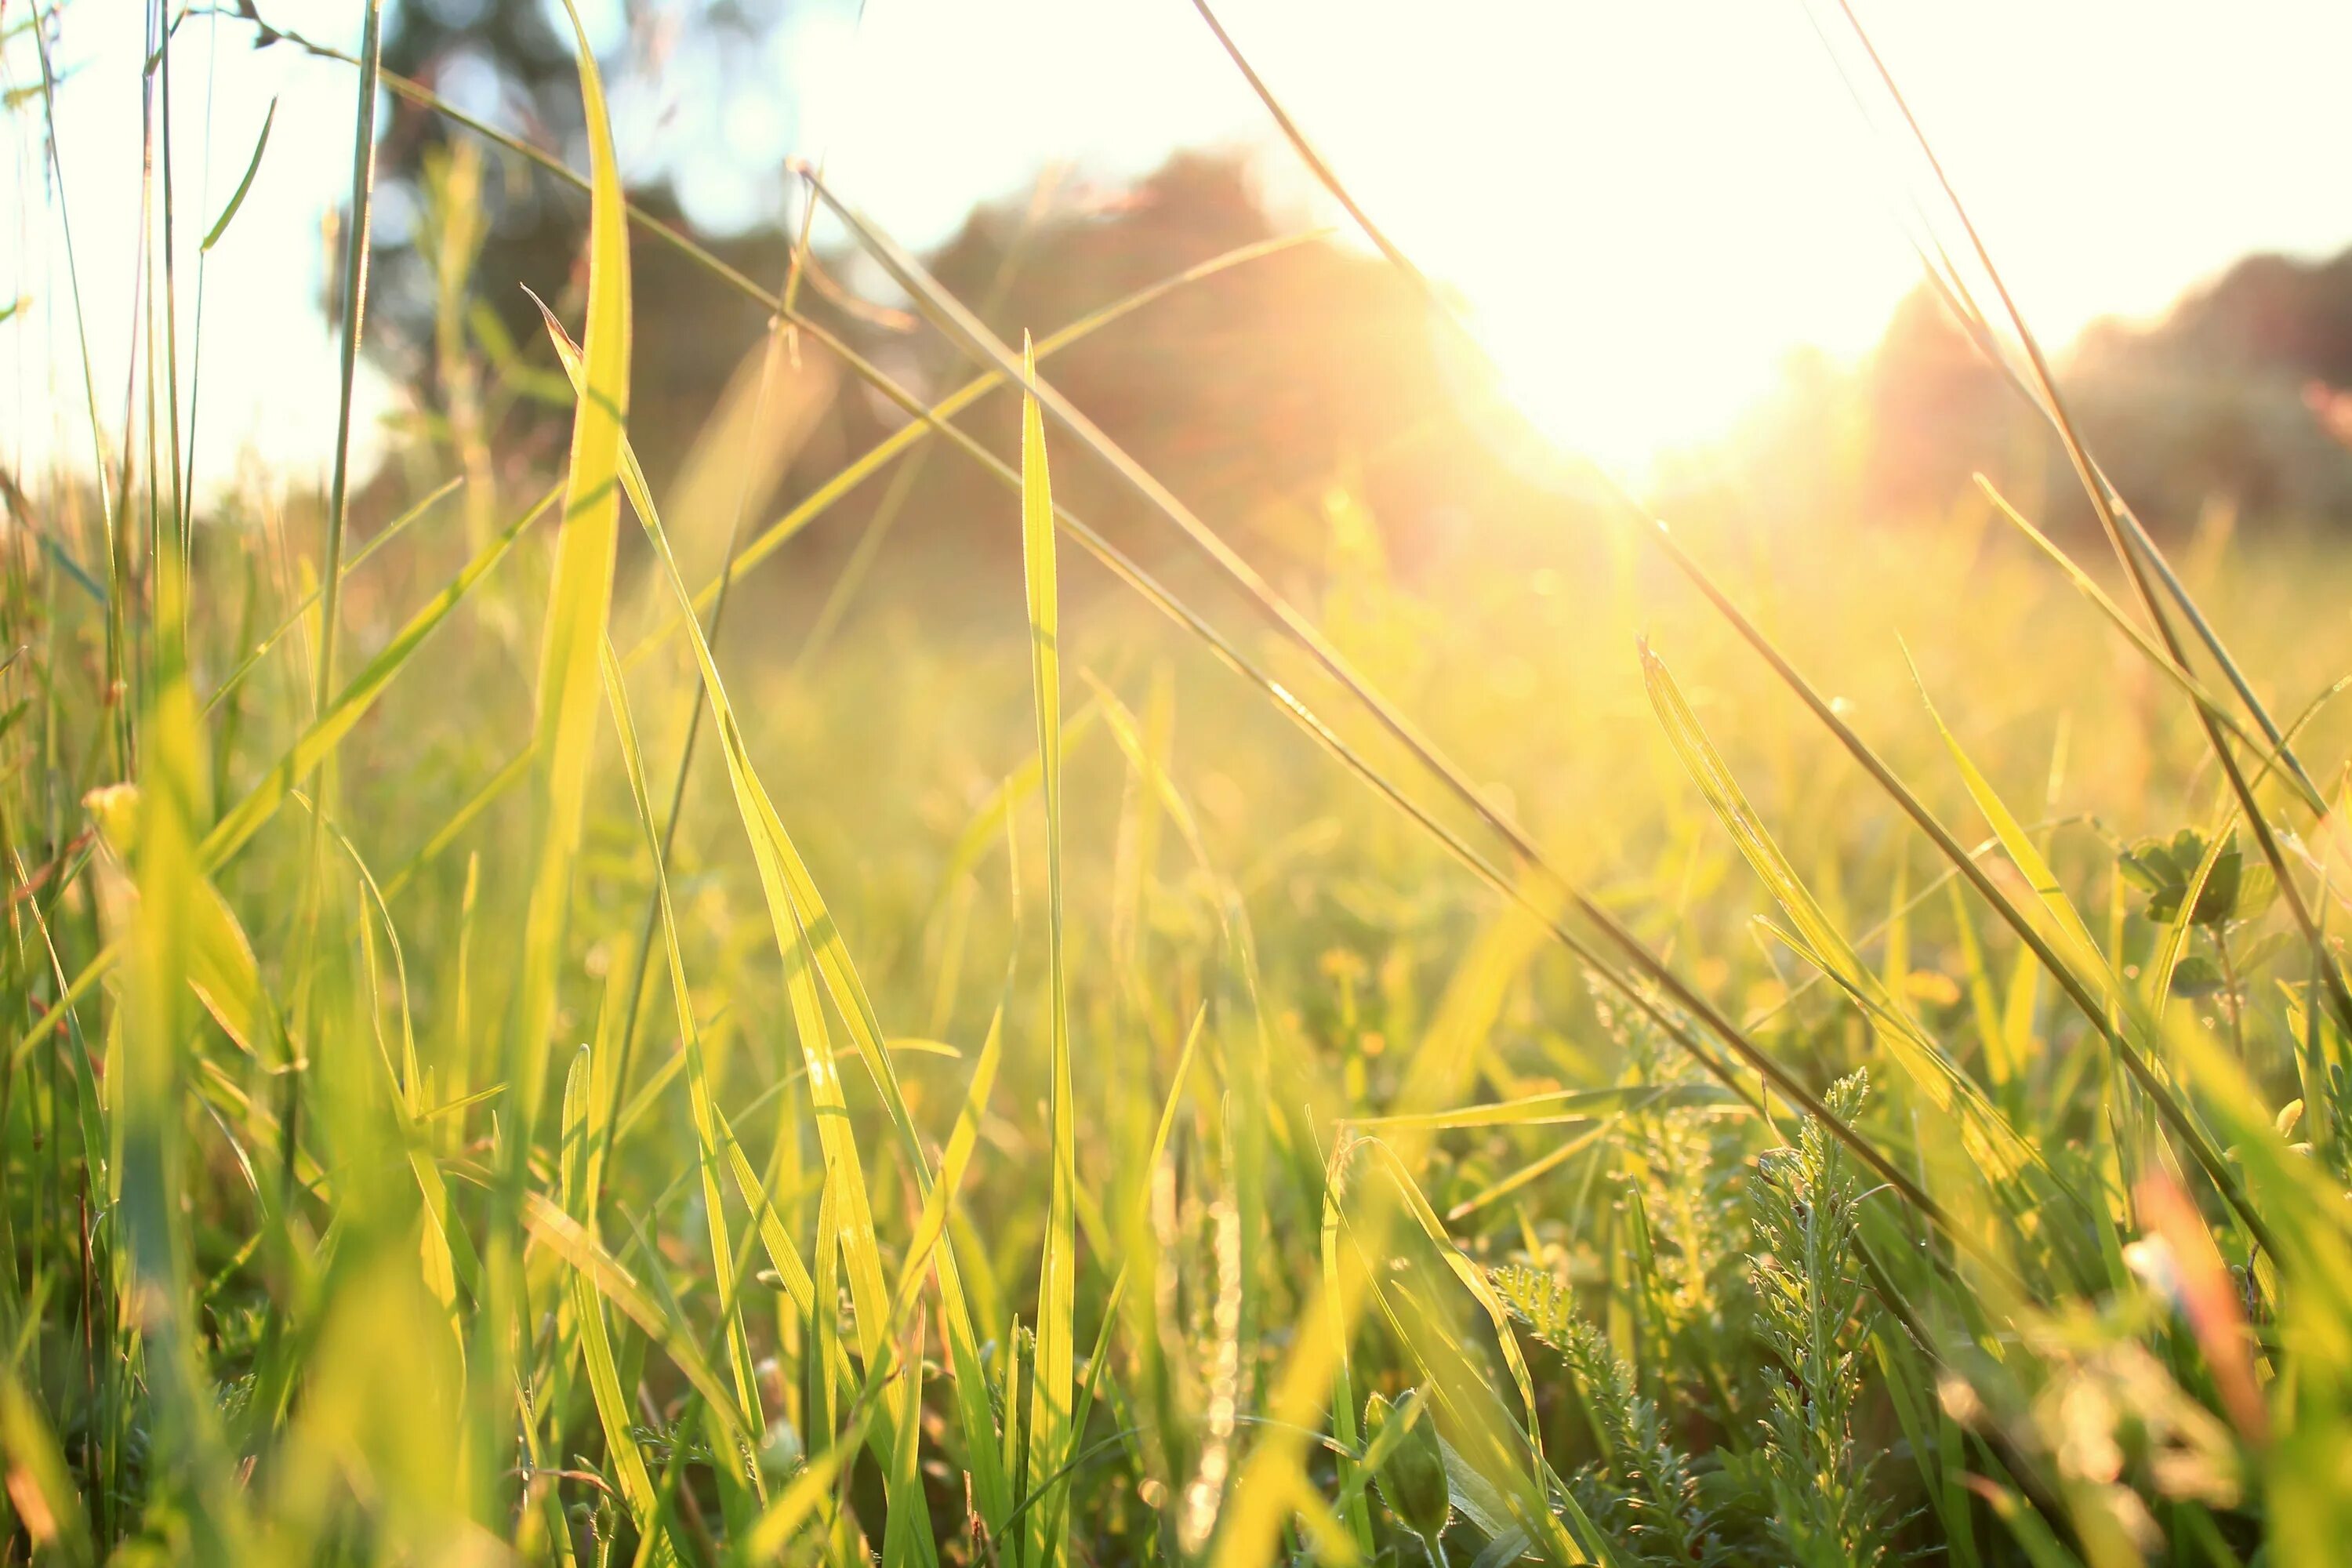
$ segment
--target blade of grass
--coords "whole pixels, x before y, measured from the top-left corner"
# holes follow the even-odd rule
[[[556,978],[593,752],[597,659],[611,599],[619,528],[619,464],[628,397],[632,332],[629,260],[624,201],[600,77],[583,29],[568,0],[592,165],[588,325],[583,362],[584,393],[578,398],[537,681],[530,868],[519,966],[505,1047],[509,1142],[505,1152],[507,1180],[519,1187],[530,1150],[556,1002]]]
[[[764,1430],[759,1387],[733,1268],[734,1244],[729,1231],[721,1172],[722,1158],[702,1037],[696,1020],[664,864],[664,847],[647,786],[625,680],[608,637],[598,642],[604,689],[632,796],[651,858],[655,897],[686,1067],[691,1117],[698,1143],[703,1204],[712,1266],[711,1285],[724,1316],[723,1327],[737,1400],[751,1434]],[[754,1455],[738,1455],[755,1488],[764,1493],[764,1482]],[[615,1110],[605,1125],[616,1125],[619,1093],[613,1095]]]
[[[1064,936],[1060,647],[1054,517],[1042,417],[1034,396],[1024,396],[1022,429],[1022,531],[1034,707],[1046,839],[1047,1007],[1050,1047],[1049,1121],[1050,1192],[1036,1306],[1036,1351],[1028,1423],[1029,1470],[1033,1477],[1052,1477],[1070,1449],[1075,1345],[1075,1125]],[[1047,1479],[1025,1524],[1024,1568],[1062,1568],[1069,1552],[1062,1481]],[[1024,342],[1024,377],[1034,381],[1034,346]]]
[[[381,58],[383,0],[367,0],[363,19],[357,90],[350,202],[341,281],[342,328],[340,348],[338,412],[327,510],[313,686],[313,712],[325,713],[334,694],[348,510],[354,391],[362,341],[371,251],[377,81]],[[301,1109],[304,1069],[299,1058],[289,1058],[281,1081],[282,1180],[290,1192]],[[321,758],[320,809],[313,814],[305,903],[324,896],[319,880],[325,875],[324,826],[333,808],[333,752]],[[307,987],[298,994],[293,1011],[299,1026],[307,1021]]]
[[[579,1352],[604,1439],[606,1466],[617,1479],[619,1490],[656,1565],[678,1561],[672,1530],[633,1431],[633,1423],[604,1315],[603,1300],[591,1271],[574,1267],[566,1276],[579,1341]],[[562,1100],[565,1205],[576,1219],[593,1219],[593,1204],[586,1184],[582,1154],[590,1112],[590,1060],[584,1048],[569,1071]]]
[[[269,140],[278,100],[273,97],[244,174],[219,216],[200,243],[199,252],[209,252],[221,239],[244,202],[257,176]],[[362,58],[366,58],[367,52],[363,45]]]

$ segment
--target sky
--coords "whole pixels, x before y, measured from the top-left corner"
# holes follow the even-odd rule
[[[1919,172],[1890,156],[1830,59],[1804,0],[1464,0],[1441,8],[1387,0],[1222,0],[1218,14],[1312,139],[1393,237],[1462,299],[1530,415],[1559,440],[1623,468],[1726,427],[1801,346],[1857,357],[1919,275],[1904,224]],[[2341,63],[2352,58],[2352,7],[2336,0],[1976,0],[1856,3],[2039,334],[2061,343],[2099,315],[2147,316],[2251,250],[2324,256],[2352,243]],[[691,216],[719,229],[773,221],[791,199],[786,157],[824,158],[834,186],[899,239],[919,246],[945,237],[973,202],[1024,193],[1047,165],[1068,163],[1079,182],[1117,182],[1187,144],[1243,149],[1274,197],[1310,215],[1326,210],[1186,0],[873,0],[795,5],[763,49],[725,58],[698,42],[687,0],[585,0],[585,23],[613,77],[616,137],[626,171],[672,176]],[[204,267],[202,460],[215,484],[245,468],[298,485],[322,475],[334,435],[335,348],[319,308],[327,270],[321,223],[347,193],[354,72],[281,48],[253,51],[242,23],[191,17],[173,45],[184,300],[197,240],[235,188],[273,100],[277,124],[247,202]],[[58,45],[58,142],[101,426],[119,433],[128,374],[139,223],[139,7],[126,0],[67,0]],[[0,458],[17,467],[91,449],[63,237],[36,100],[14,108],[0,179],[0,298],[28,300],[0,330]],[[359,0],[262,0],[264,16],[326,41],[355,41]],[[40,79],[22,36],[1,54],[10,94]],[[363,452],[395,394],[373,376],[362,395]],[[626,68],[656,33],[674,40],[657,75]],[[183,366],[197,357],[196,322],[181,321]]]

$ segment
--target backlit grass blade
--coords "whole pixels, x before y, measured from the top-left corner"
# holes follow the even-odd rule
[[[228,1562],[247,1550],[245,1504],[197,1347],[202,1324],[190,1314],[191,1217],[181,1203],[189,1166],[182,1100],[191,1082],[188,993],[202,863],[195,834],[202,770],[200,731],[182,640],[184,580],[176,550],[158,552],[157,660],[144,721],[134,871],[139,898],[130,922],[130,966],[120,1041],[107,1083],[120,1170],[113,1195],[131,1300],[139,1301],[144,1377],[154,1399],[153,1462],[176,1467],[187,1480],[185,1525],[200,1555]]]
[[[188,891],[187,980],[191,989],[233,1042],[248,1054],[266,1047],[280,1026],[247,935],[211,878],[199,875]],[[87,802],[108,849],[125,866],[134,863],[140,839],[141,794],[136,785],[119,785],[93,792]]]
[[[631,309],[625,207],[599,73],[575,11],[568,0],[591,163],[589,279],[583,392],[577,403],[537,680],[529,888],[506,1049],[510,1145],[505,1152],[509,1181],[520,1181],[545,1069],[568,906],[593,748],[598,655],[611,601],[619,523],[619,469],[629,390]]]
[[[1728,1106],[1741,1103],[1738,1098],[1714,1084],[1690,1083],[1667,1086],[1633,1084],[1593,1089],[1552,1091],[1444,1111],[1341,1118],[1340,1125],[1364,1132],[1391,1131],[1409,1128],[1423,1131],[1511,1125],[1552,1125],[1621,1115],[1638,1110]]]
[[[940,1170],[911,1235],[893,1315],[894,1328],[904,1320],[925,1275],[938,1282],[966,1470],[982,1520],[992,1534],[1003,1530],[1013,1505],[1002,1462],[1003,1436],[993,1414],[982,1352],[950,1250],[941,1246],[978,1138],[1001,1057],[1003,1020],[1001,1005],[992,1017],[956,1121],[942,1153]]]
[[[508,791],[529,776],[532,754],[526,747],[496,770],[460,805],[383,885],[386,901],[395,900],[412,885],[418,875],[465,832],[478,817]]]
[[[760,1516],[740,1542],[732,1543],[728,1561],[743,1568],[761,1568],[776,1561],[828,1505],[837,1479],[860,1445],[868,1415],[862,1414],[831,1445],[812,1458]]]
[[[1175,1125],[1207,1018],[1206,1004],[1196,1013],[1172,1071],[1150,1144],[1139,1172],[1140,1179],[1134,1204],[1112,1241],[1132,1247],[1132,1238],[1143,1238],[1151,1178],[1161,1163]],[[1126,1251],[1107,1299],[1087,1366],[1089,1373],[1079,1393],[1069,1433],[1069,1458],[1060,1468],[1066,1470],[1076,1462],[1077,1452],[1106,1373],[1111,1335],[1119,1323],[1128,1288],[1134,1276],[1135,1250]]]
[[[1028,1427],[1029,1475],[1050,1479],[1068,1450],[1075,1350],[1075,1128],[1064,937],[1059,619],[1053,512],[1042,416],[1034,395],[1024,397],[1022,452],[1022,532],[1034,694],[1046,834],[1049,1070],[1049,1198],[1036,1306],[1036,1357],[1031,1382]],[[1061,1504],[1066,1485],[1048,1479],[1033,1503],[1025,1526],[1025,1568],[1061,1568],[1067,1552],[1067,1521]],[[1034,381],[1034,347],[1024,347],[1024,376]]]
[[[637,1279],[578,1221],[535,1190],[525,1194],[522,1218],[530,1235],[592,1284],[598,1293],[633,1321],[661,1348],[738,1441],[744,1436],[744,1421],[730,1394],[697,1347],[686,1325],[675,1320]]]

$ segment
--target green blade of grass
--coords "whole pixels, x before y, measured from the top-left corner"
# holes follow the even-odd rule
[[[634,1423],[610,1341],[595,1277],[587,1269],[575,1267],[566,1275],[580,1353],[604,1440],[606,1462],[649,1550],[653,1564],[676,1563],[677,1552],[654,1483],[634,1434]],[[576,1219],[593,1215],[584,1173],[591,1064],[584,1049],[568,1072],[562,1107],[565,1171],[565,1204]]]
[[[534,1191],[525,1193],[522,1220],[530,1235],[593,1286],[598,1294],[632,1320],[659,1346],[738,1441],[745,1436],[744,1420],[727,1387],[699,1351],[688,1326],[676,1319],[618,1259],[614,1258],[583,1225],[543,1194]]]
[[[1029,1473],[1050,1479],[1068,1454],[1074,1378],[1076,1206],[1075,1129],[1064,936],[1059,618],[1054,516],[1042,416],[1034,395],[1024,395],[1022,428],[1022,533],[1034,697],[1046,839],[1047,1008],[1050,1057],[1048,1100],[1049,1197],[1036,1305],[1036,1359],[1031,1384],[1028,1425]],[[1064,1482],[1048,1479],[1025,1521],[1024,1568],[1062,1568],[1068,1552]],[[1034,382],[1034,347],[1024,344],[1024,380]]]
[[[221,239],[247,197],[257,174],[269,140],[278,100],[273,97],[247,164],[241,178],[219,216],[200,243],[200,252],[209,252]]]
[[[736,1398],[752,1435],[765,1429],[755,1370],[733,1267],[734,1247],[727,1222],[720,1141],[701,1033],[694,1014],[662,852],[661,831],[647,785],[624,677],[608,637],[598,639],[603,680],[633,802],[649,849],[660,930],[686,1068],[691,1118],[698,1141],[705,1222],[708,1228],[713,1292],[720,1305]],[[753,1455],[741,1455],[753,1486],[764,1491],[764,1482]]]

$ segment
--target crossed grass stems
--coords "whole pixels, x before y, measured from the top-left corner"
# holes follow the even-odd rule
[[[1024,477],[950,421],[991,389],[1010,383],[1212,562],[1266,622],[1303,653],[1504,849],[1498,862],[1344,738],[1234,640],[1065,506],[1052,506],[1053,522],[1268,699],[1339,762],[1491,888],[1520,908],[1712,1076],[1761,1114],[1775,1094],[1828,1130],[1951,1247],[1980,1268],[2008,1274],[2009,1264],[1882,1150],[1826,1104],[1573,881],[1530,837],[1217,534],[806,166],[808,185],[947,339],[986,372],[934,406],[924,403],[797,305],[809,238],[804,220],[784,287],[769,291],[664,221],[630,206],[627,219],[771,313],[768,373],[785,331],[805,334],[910,417],[907,425],[749,542],[740,505],[719,578],[678,610],[708,616],[700,641],[716,637],[734,578],[917,442],[936,434],[1017,492]],[[2336,1012],[2352,1024],[2352,998],[2254,790],[2267,777],[2315,816],[2326,803],[2278,727],[2171,568],[2087,454],[2039,348],[1868,36],[1841,0],[1839,8],[1930,167],[2028,363],[2021,374],[1960,273],[1939,246],[1921,250],[1928,278],[1973,340],[2055,428],[2155,634],[2154,642],[2104,595],[2095,600],[2160,672],[2188,693],[2237,807],[2273,874]],[[1832,734],[2050,973],[2256,1243],[2275,1255],[2276,1244],[2215,1141],[2184,1101],[2158,1055],[2162,1026],[2144,1006],[2119,1005],[1989,873],[1764,634],[1621,486],[1606,485],[1622,520],[1651,540]],[[320,711],[331,709],[337,594],[342,578],[383,540],[343,562],[350,384],[362,314],[372,125],[361,118],[342,358],[344,403],[330,518],[316,680]],[[262,36],[360,67],[365,104],[371,79],[584,191],[590,182],[540,149],[458,111],[423,86],[379,68],[376,5],[358,59],[273,27],[242,0],[238,14]],[[1194,5],[1312,173],[1445,323],[1462,325],[1426,278],[1358,204],[1202,0]],[[654,849],[657,874],[632,983],[620,1082],[662,915],[658,871],[674,840],[702,714],[697,703]],[[1309,238],[1309,235],[1244,247],[1129,297],[1038,343],[1044,357],[1178,288]],[[109,672],[126,663],[120,566],[129,519],[102,499],[110,528]],[[2222,672],[2262,741],[2197,681],[2168,598]],[[499,773],[425,847],[427,856],[530,769],[528,752]],[[185,563],[187,487],[181,479],[174,400],[172,519]],[[289,1073],[281,1125],[289,1180],[293,1174],[299,1073]],[[2081,583],[2088,578],[2021,518],[2012,518]],[[1380,1236],[1391,1216],[1380,1210],[1355,1221],[1360,1236]],[[600,1138],[608,1159],[622,1110],[616,1095]],[[1897,1298],[1887,1302],[1931,1355],[1933,1347]],[[116,744],[127,769],[136,743],[126,724]],[[1864,1263],[1884,1294],[1896,1295],[1865,1248]],[[1555,912],[1563,901],[1587,929],[1580,931]],[[2251,777],[2231,742],[2245,745],[2257,773]],[[252,664],[250,659],[212,698],[216,703]],[[1335,1303],[1337,1335],[1354,1303]],[[656,632],[628,659],[642,658],[666,632]],[[131,488],[126,446],[121,504]],[[44,38],[44,86],[54,94]]]

